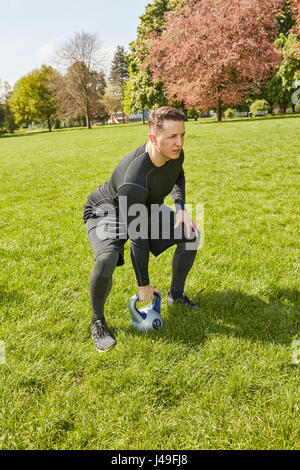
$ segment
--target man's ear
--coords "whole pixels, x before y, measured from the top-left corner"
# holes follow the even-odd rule
[[[156,139],[156,136],[154,134],[150,133],[149,134],[149,139],[152,144],[156,144],[157,143]]]

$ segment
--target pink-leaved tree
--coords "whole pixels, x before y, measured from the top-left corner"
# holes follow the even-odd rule
[[[149,50],[148,63],[153,73],[154,80],[162,78],[169,101],[183,101],[187,107],[197,107],[205,110],[217,108],[217,120],[222,121],[222,107],[242,104],[246,93],[258,91],[260,86],[267,81],[275,67],[281,63],[282,57],[280,51],[272,42],[276,39],[277,29],[275,20],[281,0],[183,0],[180,10],[166,13],[166,23],[163,33],[149,37]]]
[[[299,59],[300,57],[300,0],[292,0],[292,11],[294,15],[296,22],[295,26],[290,31],[296,35],[298,40],[297,43],[297,51]]]

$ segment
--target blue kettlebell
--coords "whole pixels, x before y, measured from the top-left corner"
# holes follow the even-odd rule
[[[132,297],[129,302],[129,309],[132,319],[132,327],[144,333],[145,333],[151,330],[155,331],[162,327],[163,323],[161,315],[161,295],[158,293],[154,293],[154,298],[151,305],[140,310],[136,306],[136,304],[139,299],[137,294]]]

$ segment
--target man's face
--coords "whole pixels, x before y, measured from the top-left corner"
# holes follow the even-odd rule
[[[179,158],[181,149],[182,149],[184,143],[185,127],[184,121],[178,121],[164,120],[162,129],[156,134],[150,133],[149,136],[150,140],[154,145],[157,144],[159,150],[163,155],[169,159],[175,159]]]

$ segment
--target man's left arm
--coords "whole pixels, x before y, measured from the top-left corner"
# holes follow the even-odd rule
[[[171,192],[171,196],[176,208],[176,213],[179,209],[184,210],[185,204],[185,177],[183,167],[181,167],[181,171]]]
[[[171,193],[172,198],[176,208],[176,215],[175,228],[177,228],[180,223],[184,223],[189,239],[192,236],[191,231],[193,230],[197,237],[200,237],[201,231],[197,224],[193,220],[185,210],[185,177],[183,167],[181,167],[181,171],[179,175]]]

